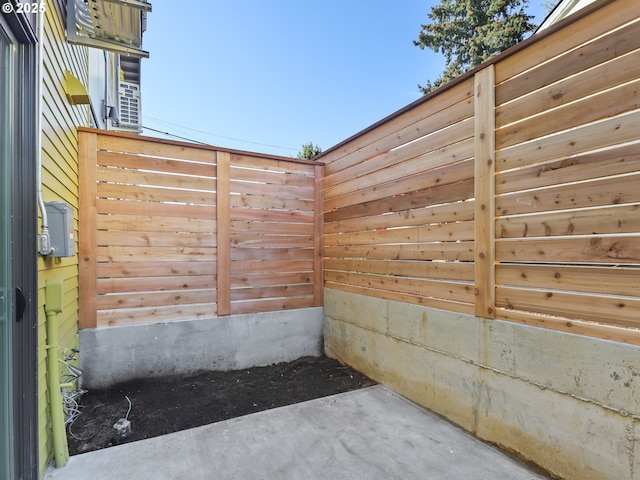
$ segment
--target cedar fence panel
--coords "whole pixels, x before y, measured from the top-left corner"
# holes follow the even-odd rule
[[[549,32],[533,38],[326,152],[319,159],[325,163],[325,279],[327,287],[363,294],[636,343],[640,343],[640,80],[640,4],[634,0],[602,1]]]
[[[524,49],[509,60],[510,66],[521,60],[526,73],[505,70],[496,87],[496,182],[498,194],[496,198],[496,305],[499,317],[507,318],[515,311],[521,315],[520,321],[541,325],[551,323],[562,329],[586,328],[583,320],[623,327],[640,327],[640,226],[638,218],[640,174],[640,104],[637,59],[640,54],[640,10],[637,3],[618,0],[569,26],[575,33],[573,43],[553,46],[554,36],[544,38],[539,48],[549,48],[545,61],[533,65]]]
[[[315,165],[279,161],[265,162],[246,154],[235,154],[231,156],[230,211],[230,303],[231,313],[244,313],[308,307],[315,305],[314,270],[315,174]]]
[[[434,98],[435,105],[426,103],[412,111],[381,126],[379,138],[372,132],[354,141],[358,146],[345,145],[341,150],[347,154],[341,157],[334,151],[325,155],[325,281],[327,287],[469,313],[474,311],[473,243],[474,239],[474,89],[473,78]]]
[[[316,189],[319,164],[263,155],[218,150],[214,148],[89,129],[80,129],[80,328],[86,328],[133,323],[162,322],[321,305],[321,289],[315,269],[321,266],[321,235],[315,225],[321,217],[315,206],[322,200]]]

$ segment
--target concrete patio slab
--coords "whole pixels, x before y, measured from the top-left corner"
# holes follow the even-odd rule
[[[180,479],[201,480],[208,479],[367,479],[487,480],[491,479],[536,480],[545,478],[430,412],[419,407],[382,386],[369,388],[266,411],[176,433],[71,457],[66,466],[60,469],[50,468],[45,475],[45,480]]]

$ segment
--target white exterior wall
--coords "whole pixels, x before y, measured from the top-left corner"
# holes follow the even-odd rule
[[[88,59],[89,73],[88,91],[90,98],[92,107],[94,111],[97,124],[95,128],[106,129],[105,119],[104,121],[103,103],[107,86],[105,74],[106,70],[106,56],[111,54],[104,51],[93,48],[88,48]]]

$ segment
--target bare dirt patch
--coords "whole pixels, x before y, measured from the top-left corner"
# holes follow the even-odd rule
[[[69,428],[68,440],[70,453],[74,455],[115,445],[153,437],[278,407],[370,386],[376,384],[358,372],[327,357],[305,357],[291,362],[227,372],[205,371],[191,375],[169,376],[136,380],[119,384],[102,391],[92,390],[82,396],[80,402],[81,413]],[[113,426],[120,418],[126,418],[131,422],[131,434],[125,438],[120,438]],[[130,399],[132,406],[127,417]]]

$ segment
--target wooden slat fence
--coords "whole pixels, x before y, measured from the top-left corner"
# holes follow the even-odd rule
[[[429,107],[412,112],[391,121],[325,157],[325,274],[326,286],[391,299],[425,304],[470,313],[474,311],[474,200],[474,154],[473,83],[471,79],[435,98]]]
[[[80,328],[132,323],[161,322],[322,305],[322,279],[321,230],[315,227],[322,224],[316,185],[321,184],[322,166],[316,163],[249,153],[217,150],[213,148],[89,129],[80,129],[80,209],[79,213],[80,271]]]
[[[487,65],[384,120],[325,153],[319,160],[325,162],[325,277],[327,287],[374,296],[632,342],[640,341],[640,275],[640,3],[634,0],[599,1],[588,14],[566,21],[564,25],[518,46]]]
[[[619,0],[572,24],[536,45],[496,64],[496,260],[496,303],[499,317],[538,324],[551,322],[570,330],[578,325],[556,318],[579,319],[625,327],[640,327],[640,61],[640,5],[636,2]]]

